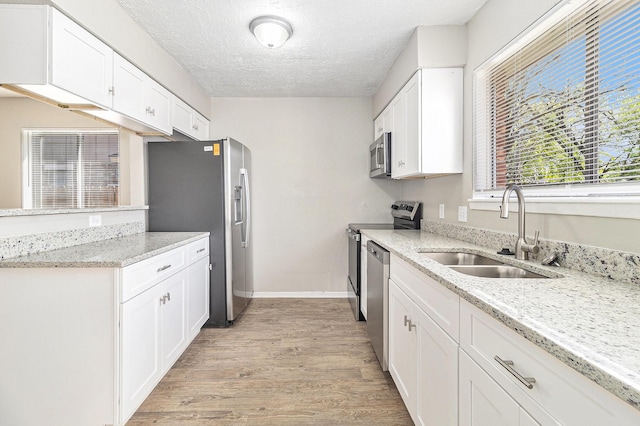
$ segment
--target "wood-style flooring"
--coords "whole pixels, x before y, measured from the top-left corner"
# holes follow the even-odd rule
[[[382,372],[368,339],[365,322],[355,322],[347,299],[254,299],[245,312],[232,327],[225,329],[204,328],[195,340],[127,424],[132,426],[154,424],[177,425],[414,425],[390,376]]]

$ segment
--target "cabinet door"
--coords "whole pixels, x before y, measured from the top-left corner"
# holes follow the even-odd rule
[[[389,371],[408,410],[413,420],[416,421],[417,361],[417,348],[416,327],[409,328],[409,320],[414,325],[416,320],[413,315],[415,305],[404,293],[393,280],[389,279]]]
[[[374,141],[378,139],[382,134],[384,131],[382,114],[380,114],[374,121]]]
[[[114,83],[113,109],[118,112],[140,121],[145,121],[145,115],[144,87],[147,76],[139,69],[116,53],[114,56],[114,75],[113,79]]]
[[[172,95],[169,91],[146,75],[144,89],[145,111],[146,117],[144,121],[147,124],[161,131],[166,134],[172,134],[171,111]]]
[[[193,124],[192,125],[193,130],[194,134],[194,138],[198,140],[205,140],[209,139],[209,131],[210,125],[209,121],[204,117],[198,113],[194,111],[192,119]]]
[[[112,85],[113,67],[113,50],[94,36],[58,11],[52,8],[51,15],[51,46],[50,81],[54,85],[104,107],[111,108],[111,94],[109,90]]]
[[[121,305],[120,331],[121,335],[121,416],[120,420],[128,419],[147,396],[162,376],[162,370],[160,356],[160,327],[161,289],[157,286],[149,289]]]
[[[188,267],[187,311],[187,316],[188,338],[190,342],[199,332],[202,326],[209,317],[209,281],[210,277],[209,262],[209,258],[207,257],[196,262]]]
[[[191,109],[188,105],[178,98],[174,96],[173,103],[173,108],[172,113],[173,115],[172,124],[175,129],[189,136],[192,136],[192,124]]]
[[[403,97],[405,118],[404,123],[405,128],[404,133],[405,142],[404,155],[404,162],[401,174],[403,176],[410,176],[420,174],[421,170],[421,116],[420,112],[421,106],[420,72],[417,72],[403,88],[401,93]]]
[[[187,337],[186,314],[186,301],[188,272],[183,270],[170,277],[161,284],[162,289],[159,301],[162,300],[161,311],[161,324],[162,365],[163,371],[168,370],[181,354],[188,344]]]
[[[520,425],[520,414],[521,409],[518,404],[477,365],[464,351],[460,350],[459,359],[459,397],[460,405],[459,409],[461,426],[515,426]],[[530,426],[533,420],[527,415],[523,415],[523,425]]]
[[[421,425],[458,425],[458,344],[448,335],[426,314],[416,307],[414,317],[417,324],[417,414],[417,423]]]
[[[391,119],[392,123],[391,128],[391,168],[392,178],[402,177],[404,174],[404,166],[406,162],[406,148],[405,125],[405,104],[401,92],[392,100],[391,107]]]

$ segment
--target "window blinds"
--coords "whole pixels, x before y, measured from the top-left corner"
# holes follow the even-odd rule
[[[29,153],[29,168],[32,208],[54,208],[103,207],[118,205],[119,172],[118,167],[118,146],[119,136],[117,131],[26,131]]]
[[[500,189],[511,183],[535,187],[551,187],[577,185],[640,183],[640,56],[637,52],[640,44],[640,6],[636,0],[592,0],[583,2],[560,19],[554,16],[552,25],[545,21],[534,37],[526,37],[476,71],[474,107],[474,188],[479,192]]]

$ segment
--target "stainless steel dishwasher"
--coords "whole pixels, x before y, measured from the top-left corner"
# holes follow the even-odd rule
[[[388,311],[389,267],[390,253],[379,245],[370,240],[367,244],[367,331],[372,345],[383,371],[388,371]]]

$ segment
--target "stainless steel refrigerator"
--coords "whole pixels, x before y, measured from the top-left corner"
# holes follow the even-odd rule
[[[249,148],[230,138],[214,141],[191,141],[179,142],[173,141],[151,142],[147,143],[148,171],[148,231],[210,231],[210,317],[204,326],[213,327],[225,327],[231,324],[247,306],[253,294],[251,227],[250,166],[251,160]]]

